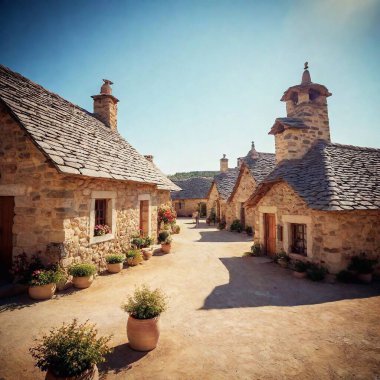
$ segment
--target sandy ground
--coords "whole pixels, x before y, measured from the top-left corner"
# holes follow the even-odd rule
[[[197,229],[189,219],[181,219],[182,233],[175,236],[173,253],[154,257],[140,266],[123,270],[120,274],[99,276],[89,289],[58,294],[54,299],[42,302],[32,302],[25,296],[2,300],[0,306],[0,379],[43,379],[44,375],[34,365],[28,349],[33,343],[33,339],[49,329],[75,317],[82,321],[89,319],[97,324],[101,334],[113,334],[112,343],[114,351],[100,367],[102,379],[346,379],[380,379],[380,283],[369,285],[350,285],[318,283],[293,278],[289,270],[283,269],[264,258],[241,258],[242,253],[248,250],[251,244],[245,235],[219,231],[202,223]],[[169,295],[170,309],[161,316],[161,335],[158,347],[149,353],[134,352],[127,346],[126,327],[127,316],[119,307],[135,286],[143,283],[162,288]]]

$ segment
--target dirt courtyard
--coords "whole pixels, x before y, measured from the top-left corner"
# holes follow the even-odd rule
[[[100,368],[102,379],[380,379],[380,284],[364,285],[350,285],[319,283],[294,278],[289,270],[283,269],[264,258],[241,258],[242,253],[250,249],[251,242],[245,235],[219,231],[202,223],[197,229],[190,219],[180,219],[181,234],[174,236],[173,254],[155,256],[138,267],[124,269],[120,274],[99,276],[90,288],[80,291],[70,290],[58,294],[54,299],[42,302],[32,302],[25,296],[0,300],[0,379],[12,380],[31,379],[43,379],[45,374],[35,368],[28,350],[34,338],[65,321],[69,323],[75,316],[81,321],[89,320],[97,324],[101,334],[113,334],[112,343],[114,351]],[[127,346],[126,327],[127,316],[119,307],[135,286],[143,283],[162,288],[169,296],[169,310],[161,316],[161,335],[158,347],[149,353],[134,352]]]

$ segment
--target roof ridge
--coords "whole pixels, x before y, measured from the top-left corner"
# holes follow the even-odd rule
[[[380,153],[380,148],[364,147],[351,145],[349,144],[343,144],[330,142],[330,143],[325,144],[328,146],[334,146],[348,149],[364,151],[379,151]]]

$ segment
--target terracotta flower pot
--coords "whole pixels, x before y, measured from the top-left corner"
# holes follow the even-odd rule
[[[148,260],[152,257],[153,253],[154,252],[150,249],[142,249],[142,252],[144,260]]]
[[[171,244],[161,244],[161,250],[162,252],[168,254],[166,253],[170,253],[171,249]]]
[[[293,271],[294,278],[295,277],[299,279],[306,278],[307,274],[305,270],[305,272],[301,272]]]
[[[148,319],[137,319],[129,316],[127,324],[127,334],[130,347],[135,350],[140,351],[149,351],[155,348],[157,345],[160,333],[160,326],[159,317]]]
[[[28,291],[30,298],[37,300],[44,300],[52,298],[55,292],[56,288],[56,284],[52,283],[51,284],[36,286],[29,286]]]
[[[90,287],[94,279],[94,277],[92,274],[91,276],[79,277],[73,277],[72,281],[74,286],[75,287],[81,289],[87,288]]]
[[[135,266],[139,264],[140,263],[140,259],[139,258],[135,258],[131,257],[126,259],[128,265],[131,266]]]
[[[111,273],[116,273],[120,272],[123,268],[123,263],[107,263],[107,271]]]
[[[99,373],[96,364],[92,369],[84,371],[83,373],[77,376],[67,377],[61,377],[57,376],[49,369],[46,374],[45,379],[46,380],[98,380],[99,378]]]
[[[365,274],[359,273],[357,275],[358,280],[364,283],[370,283],[372,280],[372,273]]]

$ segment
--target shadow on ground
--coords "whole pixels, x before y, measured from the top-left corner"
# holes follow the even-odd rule
[[[251,236],[247,236],[245,233],[241,233],[225,231],[214,230],[210,230],[208,231],[201,231],[199,232],[200,236],[200,240],[196,240],[196,242],[215,242],[219,243],[224,242],[222,243],[235,242],[248,242],[253,241],[252,237]]]
[[[205,300],[202,309],[218,309],[248,307],[275,306],[289,306],[310,305],[349,299],[367,298],[380,295],[380,281],[372,284],[330,284],[322,282],[313,282],[307,279],[298,279],[294,277],[289,269],[283,269],[266,258],[237,257],[219,258],[228,270],[230,279],[229,283],[215,288]]]
[[[132,364],[143,358],[149,352],[140,352],[132,350],[127,343],[125,343],[115,347],[111,353],[106,356],[104,363],[98,365],[101,376],[101,379],[106,379],[106,373],[111,371],[117,373],[131,368]]]
[[[42,301],[35,301],[29,298],[27,295],[23,294],[24,295],[16,295],[12,297],[8,297],[6,298],[0,299],[0,313],[2,313],[8,311],[19,310],[24,308],[31,307],[38,302],[44,302]]]

